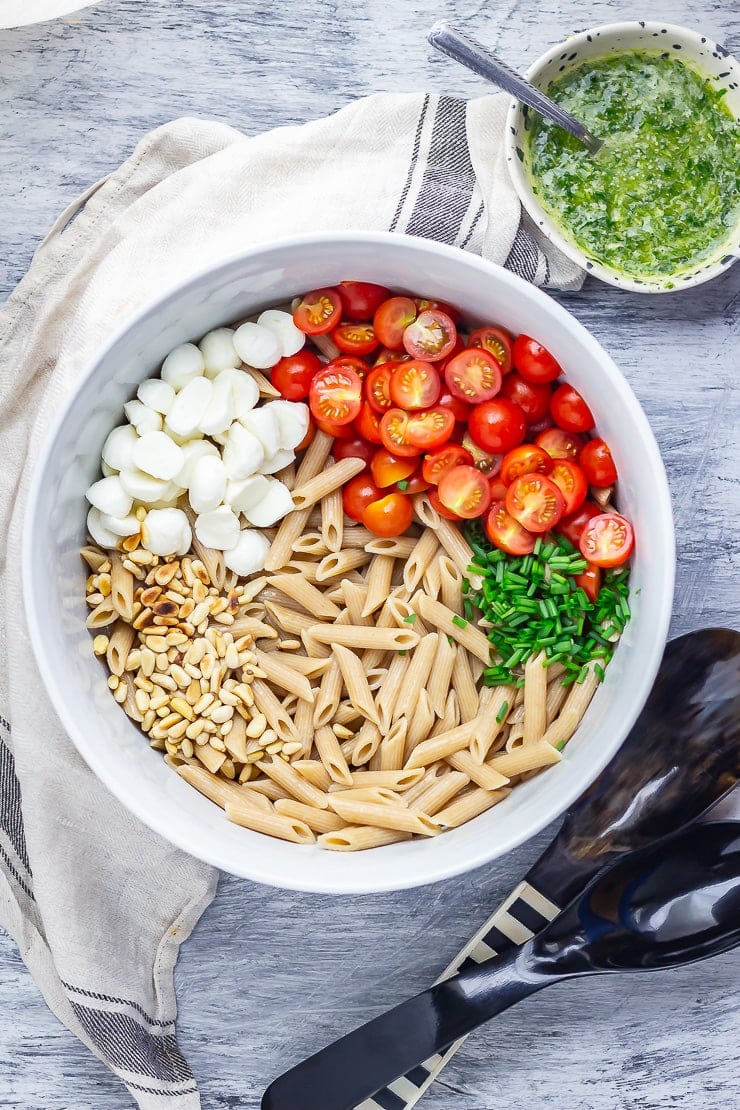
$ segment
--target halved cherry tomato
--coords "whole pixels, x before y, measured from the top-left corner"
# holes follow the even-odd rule
[[[310,385],[309,402],[311,410],[315,418],[334,424],[344,425],[350,423],[360,412],[362,401],[362,382],[358,374],[352,369],[335,369],[331,365],[327,365],[314,375]]]
[[[337,438],[332,446],[331,453],[336,461],[347,458],[358,458],[363,460],[368,468],[374,453],[372,445],[358,435],[354,435],[350,438]]]
[[[332,330],[340,320],[342,307],[342,302],[339,294],[336,289],[328,288],[310,291],[302,297],[299,303],[293,311],[293,318],[295,325],[307,335],[325,334]]]
[[[460,319],[460,313],[457,309],[445,302],[425,298],[415,297],[414,300],[418,313],[430,310],[437,310],[443,312],[452,319],[456,325]]]
[[[309,394],[310,384],[314,374],[320,370],[323,365],[316,354],[310,350],[305,348],[293,355],[281,358],[279,362],[270,371],[271,382],[280,393],[283,398],[294,401],[305,399]]]
[[[574,513],[563,516],[556,526],[556,531],[565,536],[574,547],[578,547],[581,535],[589,520],[596,516],[601,514],[601,507],[590,501],[585,501]]]
[[[559,488],[565,500],[565,507],[563,515],[569,515],[573,513],[582,505],[585,500],[588,488],[585,475],[580,466],[569,459],[555,459],[548,476]]]
[[[343,322],[331,332],[331,338],[339,349],[347,354],[366,355],[376,350],[379,345],[372,324],[366,323]]]
[[[344,310],[343,314],[348,320],[366,322],[371,321],[375,312],[382,302],[391,296],[390,290],[377,284],[357,281],[343,281],[338,284],[337,289],[340,295]]]
[[[466,345],[462,338],[458,333],[455,343],[453,347],[444,360],[439,363],[438,367],[441,373],[449,361],[459,353],[466,349]]]
[[[373,320],[375,333],[382,345],[393,350],[401,350],[403,346],[403,337],[406,327],[413,322],[417,314],[417,309],[413,300],[409,297],[397,296],[384,301],[375,312]]]
[[[382,498],[383,493],[375,484],[369,475],[363,473],[352,478],[343,488],[342,495],[344,512],[353,520],[360,522],[367,506],[372,502]]]
[[[380,422],[381,443],[390,453],[401,457],[414,458],[421,454],[424,449],[420,446],[412,445],[407,437],[409,414],[399,408],[390,408],[383,415]]]
[[[417,459],[395,455],[386,449],[382,447],[373,453],[370,468],[374,482],[379,488],[383,489],[409,477],[417,468]]]
[[[546,476],[539,474],[525,474],[515,479],[507,489],[506,500],[506,510],[529,531],[539,533],[545,532],[557,524],[564,512],[565,500],[559,488]]]
[[[379,366],[391,362],[397,364],[401,362],[409,360],[410,356],[404,351],[392,351],[385,347],[383,347],[374,359],[373,366]]]
[[[491,502],[501,501],[505,500],[507,487],[502,478],[501,475],[496,475],[489,479],[489,486],[491,493]]]
[[[462,520],[458,515],[444,506],[440,500],[437,489],[432,486],[428,492],[429,502],[439,515],[446,519],[458,522]]]
[[[409,528],[413,518],[413,507],[411,499],[400,493],[394,492],[369,503],[362,514],[362,523],[377,536],[384,537],[392,537],[399,536]]]
[[[611,567],[620,565],[627,560],[634,547],[634,533],[629,521],[618,513],[602,513],[592,518],[582,532],[579,543],[580,551],[589,562],[601,567]]]
[[[452,411],[456,421],[467,423],[471,406],[454,395],[444,387],[436,402],[437,407],[447,408]],[[447,384],[443,382],[443,387]]]
[[[477,404],[492,398],[500,391],[502,380],[501,368],[496,358],[484,349],[475,347],[465,349],[448,361],[444,370],[445,380],[450,391],[453,395],[470,404]]]
[[[429,309],[420,312],[416,319],[405,329],[403,336],[403,345],[412,358],[428,362],[435,362],[446,358],[453,350],[456,344],[457,334],[454,322],[446,313],[436,309]]]
[[[553,458],[569,458],[574,460],[578,459],[584,440],[575,433],[568,432],[559,428],[550,428],[537,435],[535,442]]]
[[[571,386],[563,383],[554,390],[550,403],[550,411],[557,425],[566,431],[578,433],[585,433],[594,427],[594,418],[589,408],[581,395]]]
[[[503,398],[496,398],[475,406],[470,414],[468,426],[471,437],[485,451],[496,454],[508,452],[523,441],[526,433],[526,422],[522,410],[512,402]]]
[[[473,465],[483,473],[489,476],[499,472],[502,459],[502,453],[487,452],[480,447],[474,440],[470,434],[469,430],[466,430],[461,441],[461,445],[472,455],[473,461]]]
[[[549,415],[552,392],[549,383],[540,384],[529,382],[515,371],[505,377],[502,386],[500,395],[518,404],[524,413],[528,425],[532,426]]]
[[[413,474],[407,479],[402,480],[396,484],[396,489],[408,496],[427,491],[431,488],[431,484],[423,478],[423,475],[418,471]]]
[[[604,440],[600,438],[594,438],[587,441],[580,453],[579,462],[584,471],[589,484],[599,488],[608,487],[617,481],[617,471],[613,461],[610,449]]]
[[[513,480],[523,474],[536,472],[548,475],[554,463],[548,454],[540,448],[533,444],[526,443],[518,446],[506,453],[502,461],[501,470],[501,478],[504,484],[508,486]]]
[[[321,431],[336,438],[351,438],[355,435],[356,431],[354,423],[340,424],[333,423],[329,421],[324,421],[314,416],[313,419],[317,430]]]
[[[482,515],[490,505],[491,495],[489,483],[479,470],[469,465],[458,465],[451,468],[441,477],[437,490],[440,503],[463,519],[473,519]]]
[[[368,373],[369,369],[367,364],[362,358],[346,354],[342,354],[332,359],[326,365],[334,369],[353,369],[363,382]]]
[[[389,387],[390,395],[394,405],[409,410],[428,408],[435,404],[441,393],[442,383],[438,371],[427,362],[413,359],[396,367],[392,370]]]
[[[526,555],[533,551],[537,539],[536,535],[530,532],[511,516],[506,507],[505,503],[502,499],[492,505],[485,519],[484,526],[487,537],[494,545],[509,554],[514,555]]]
[[[422,472],[425,479],[431,484],[438,484],[443,475],[454,466],[465,465],[473,466],[473,456],[460,445],[448,443],[425,456],[422,465]]]
[[[520,334],[514,341],[512,352],[513,365],[526,380],[535,383],[543,383],[553,381],[562,373],[561,367],[548,350],[536,340],[524,334]]]
[[[580,574],[575,576],[573,580],[576,587],[582,588],[591,602],[595,602],[597,598],[601,585],[602,579],[602,568],[595,564],[589,563],[585,571]]]
[[[502,375],[507,375],[512,368],[512,337],[506,329],[492,326],[475,329],[468,338],[468,347],[479,347],[485,350],[494,357],[499,364]]]
[[[363,401],[361,410],[355,421],[355,426],[359,434],[370,444],[381,444],[380,427],[380,417],[370,405],[368,401]]]
[[[391,453],[407,457],[422,453],[440,445],[448,440],[454,428],[454,418],[450,412],[436,408],[408,413],[401,409],[394,408],[387,411],[381,419],[380,430],[383,444]]]
[[[387,363],[377,367],[370,371],[365,381],[365,393],[368,402],[372,409],[381,414],[393,406],[393,402],[390,393],[390,383],[392,371],[392,364]]]

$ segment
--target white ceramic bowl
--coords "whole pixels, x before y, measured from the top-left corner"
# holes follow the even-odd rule
[[[598,343],[568,312],[543,293],[508,272],[461,251],[427,241],[388,234],[339,233],[320,237],[303,237],[246,252],[190,279],[134,318],[107,346],[70,396],[41,454],[30,498],[24,536],[24,588],[28,620],[40,670],[55,709],[83,757],[113,794],[144,822],[183,849],[227,871],[275,886],[327,892],[369,892],[426,884],[474,868],[514,848],[558,816],[594,778],[621,744],[650,690],[663,650],[672,606],[674,546],[670,498],[661,458],[647,420],[626,381]],[[90,635],[85,626],[84,571],[78,552],[85,536],[85,489],[97,475],[102,444],[111,427],[120,422],[122,405],[175,345],[300,292],[349,278],[368,280],[452,302],[471,319],[500,322],[515,332],[533,332],[565,367],[570,381],[584,393],[620,470],[620,507],[634,522],[637,540],[632,582],[634,613],[586,717],[559,765],[517,788],[509,799],[463,827],[427,841],[401,843],[356,854],[331,853],[317,847],[292,845],[231,825],[219,809],[170,771],[110,696],[102,663],[92,655]]]
[[[525,75],[531,83],[546,92],[549,83],[586,60],[600,58],[618,51],[636,50],[672,53],[712,79],[716,86],[725,90],[725,103],[736,119],[740,121],[740,63],[721,46],[694,31],[667,23],[630,21],[603,25],[576,34],[547,51],[529,67]],[[522,204],[543,233],[567,256],[607,283],[638,292],[657,293],[689,288],[707,281],[725,271],[740,255],[740,214],[734,229],[710,256],[678,275],[650,278],[635,278],[603,264],[580,247],[561,224],[555,221],[540,201],[533,188],[526,153],[525,135],[530,111],[518,101],[512,101],[508,113],[506,131],[506,156],[511,177]]]

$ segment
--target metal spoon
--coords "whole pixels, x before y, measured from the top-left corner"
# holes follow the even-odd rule
[[[503,61],[476,41],[452,26],[446,21],[437,21],[428,33],[428,40],[432,46],[514,96],[557,124],[582,142],[592,154],[596,154],[604,145],[604,141],[598,138],[571,114],[557,104]]]
[[[468,969],[416,996],[338,1041],[274,1081],[263,1097],[261,1110],[351,1110],[392,1080],[523,998],[555,982],[592,974],[676,967],[729,950],[740,943],[740,821],[694,826],[626,857],[599,875],[560,915],[522,947]]]

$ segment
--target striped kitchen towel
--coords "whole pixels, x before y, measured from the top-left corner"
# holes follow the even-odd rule
[[[30,474],[54,412],[100,347],[136,310],[206,265],[247,247],[300,232],[349,229],[388,230],[423,236],[481,254],[539,285],[578,289],[584,275],[540,236],[523,215],[507,174],[502,147],[507,98],[493,96],[467,103],[442,96],[409,95],[368,97],[326,119],[249,138],[219,123],[190,119],[173,122],[147,136],[123,165],[66,209],[36,253],[29,272],[0,313],[0,532],[6,547],[0,569],[0,923],[12,935],[53,1012],[126,1084],[137,1105],[148,1110],[192,1110],[200,1104],[196,1081],[176,1042],[173,970],[179,948],[216,892],[214,870],[176,850],[140,823],[112,798],[79,757],[47,700],[35,663],[23,614],[20,575],[21,532]]]

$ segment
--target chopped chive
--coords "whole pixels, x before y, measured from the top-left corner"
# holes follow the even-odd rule
[[[416,621],[416,613],[411,613],[403,618],[403,623],[412,624]]]
[[[463,618],[459,615],[455,614],[452,619],[452,623],[457,627],[463,629],[467,627],[468,622]]]
[[[409,485],[408,481],[404,479],[397,482],[396,484],[398,489],[404,492],[408,489]]]
[[[504,701],[496,717],[496,721],[499,725],[502,723],[508,711],[509,705],[508,701]]]

